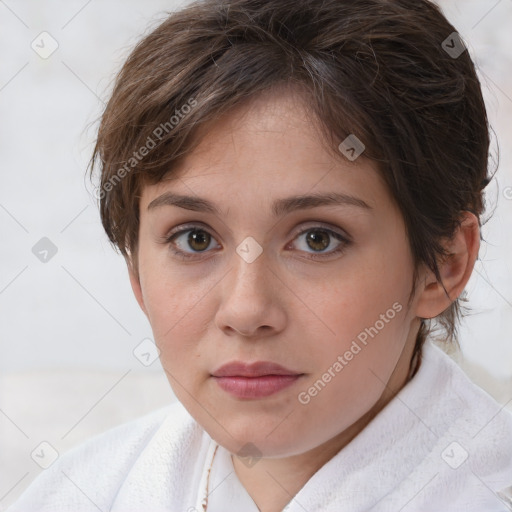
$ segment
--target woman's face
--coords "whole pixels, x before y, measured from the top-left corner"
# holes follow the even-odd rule
[[[217,122],[172,178],[144,188],[140,202],[139,263],[140,281],[130,274],[135,293],[150,322],[163,366],[176,396],[211,437],[235,454],[247,443],[254,444],[263,457],[297,455],[319,446],[354,424],[378,402],[397,367],[405,380],[417,328],[415,301],[406,308],[412,285],[413,263],[401,215],[372,163],[361,156],[354,162],[330,154],[323,148],[313,124],[308,121],[298,99],[276,94],[261,97],[248,108],[237,109]],[[272,362],[288,369],[288,376],[268,376],[273,370],[259,369],[268,377],[244,377],[242,370],[230,369],[222,379],[217,371],[223,364],[236,361],[244,363]],[[323,196],[345,200],[324,202]],[[175,204],[177,195],[190,197]],[[318,199],[292,199],[313,195]],[[186,259],[172,251],[181,250]]]

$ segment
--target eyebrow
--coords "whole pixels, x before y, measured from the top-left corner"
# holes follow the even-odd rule
[[[299,195],[275,200],[272,204],[271,210],[274,217],[281,217],[287,214],[295,211],[330,205],[357,207],[368,211],[374,209],[360,198],[342,193],[332,193],[320,193],[308,195]],[[171,192],[166,192],[150,202],[147,208],[148,211],[163,206],[176,206],[185,209],[194,211],[214,214],[218,216],[222,215],[220,211],[216,205],[207,199],[194,196],[182,195]]]

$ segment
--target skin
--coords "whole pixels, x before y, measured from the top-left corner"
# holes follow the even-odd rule
[[[479,221],[469,211],[454,238],[445,242],[453,254],[439,267],[449,298],[430,270],[422,267],[417,291],[409,309],[407,303],[412,284],[413,262],[402,217],[373,163],[362,156],[353,162],[327,152],[313,123],[307,118],[300,96],[274,90],[216,120],[214,128],[204,132],[200,145],[182,161],[174,174],[156,185],[146,185],[141,193],[138,268],[127,267],[135,297],[149,320],[166,374],[178,399],[211,437],[231,452],[236,474],[258,507],[263,512],[280,511],[316,471],[356,436],[407,382],[412,350],[421,319],[438,316],[463,290],[471,274],[479,250]],[[220,388],[211,373],[221,365],[232,360],[276,362],[304,375],[288,388],[268,397],[255,400],[237,399]],[[403,307],[322,390],[305,405],[298,400],[298,394],[310,388],[365,329],[371,326],[397,302]],[[336,191],[365,200],[371,210],[339,204],[297,211],[275,220],[270,209],[273,200],[295,195]],[[217,215],[166,205],[148,210],[149,203],[167,191],[206,198],[217,205],[221,213]],[[204,243],[187,243],[188,232],[180,235],[174,246],[193,256],[185,262],[174,255],[165,240],[172,229],[192,223],[206,231]],[[351,239],[340,254],[332,253],[342,242],[326,234],[327,248],[321,249],[305,237],[327,227]],[[250,235],[262,247],[263,253],[249,264],[235,250]],[[261,458],[250,467],[235,454],[249,441],[257,447]],[[325,258],[312,259],[316,254],[325,254]]]

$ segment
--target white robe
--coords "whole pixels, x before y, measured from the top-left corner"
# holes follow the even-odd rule
[[[382,411],[347,445],[313,475],[287,505],[286,512],[506,512],[512,510],[512,499],[507,503],[506,493],[512,495],[512,414],[471,381],[461,369],[439,348],[427,341],[423,349],[423,361],[416,375]],[[181,403],[177,402],[145,416],[112,429],[89,440],[64,454],[51,466],[40,474],[8,512],[98,512],[204,512],[201,503],[205,493],[207,472],[217,443],[195,422]],[[207,512],[258,512],[258,508],[236,476],[230,453],[220,445],[211,471]]]

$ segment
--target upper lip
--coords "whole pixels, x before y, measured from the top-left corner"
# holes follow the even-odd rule
[[[276,363],[265,361],[259,361],[251,363],[247,363],[240,361],[234,361],[223,365],[213,372],[212,375],[216,377],[230,377],[234,376],[251,377],[256,377],[268,375],[300,375],[300,372],[296,372],[280,365]]]

